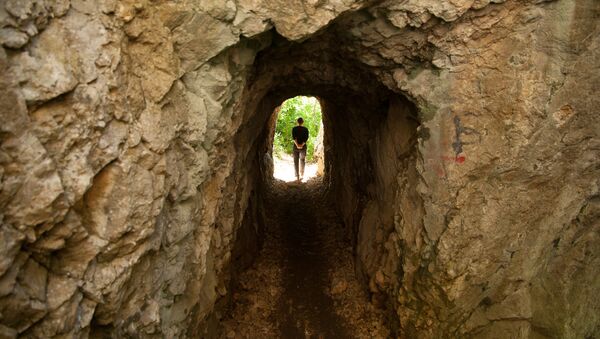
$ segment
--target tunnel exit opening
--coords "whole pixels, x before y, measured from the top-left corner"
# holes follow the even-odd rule
[[[274,114],[277,116],[272,138],[273,178],[284,182],[299,181],[306,182],[311,179],[322,176],[324,168],[324,147],[322,113],[321,105],[318,98],[311,96],[296,96],[286,100],[274,110]],[[308,137],[304,141],[302,127],[308,132]],[[298,119],[302,119],[301,127]]]
[[[294,74],[286,74],[286,83],[270,82],[259,103],[253,107],[253,117],[261,117],[257,123],[262,129],[257,138],[254,159],[258,159],[259,173],[264,175],[257,189],[255,217],[247,220],[260,220],[255,224],[248,223],[238,235],[240,257],[250,258],[250,269],[240,270],[236,279],[239,283],[231,288],[237,297],[221,324],[223,333],[266,333],[283,337],[301,337],[305,334],[322,334],[328,337],[348,337],[350,333],[360,333],[359,337],[393,337],[397,327],[396,307],[392,292],[404,271],[402,264],[389,252],[402,244],[393,237],[399,223],[411,224],[421,219],[417,191],[417,128],[419,124],[417,107],[404,95],[387,89],[367,73],[335,67],[341,76],[363,75],[352,87],[336,83],[322,85],[316,80],[306,83],[291,80]],[[322,180],[309,181],[300,185],[274,180],[268,173],[278,179],[278,153],[287,151],[289,179],[294,180],[291,131],[300,115],[309,127],[322,123],[318,131],[323,133],[324,173]],[[247,240],[255,237],[261,242],[260,251],[248,251]],[[394,214],[394,203],[411,206],[399,217]],[[263,309],[271,318],[253,314],[252,308]],[[247,135],[256,135],[257,126],[250,126]],[[264,155],[272,155],[271,168]],[[249,99],[258,97],[251,92]],[[262,77],[271,73],[261,72]],[[318,133],[314,128],[309,134]]]
[[[336,31],[328,31],[300,43],[291,42],[274,35],[270,46],[257,54],[245,92],[244,100],[240,106],[245,118],[236,137],[236,148],[244,151],[247,168],[254,183],[248,215],[237,234],[236,257],[247,258],[252,267],[247,270],[241,268],[235,279],[242,284],[231,289],[240,292],[240,299],[257,300],[276,320],[248,318],[251,303],[235,302],[223,324],[224,332],[256,333],[267,327],[272,335],[284,333],[290,338],[310,330],[333,336],[358,331],[364,336],[391,337],[398,327],[396,292],[405,270],[394,251],[404,248],[403,240],[397,234],[401,228],[418,228],[422,219],[421,199],[417,191],[419,154],[418,143],[419,111],[413,99],[351,54],[340,52]],[[292,128],[300,116],[308,118],[297,110],[286,107],[295,100],[303,103],[310,112],[320,107],[322,126],[308,134],[323,134],[322,180],[297,185],[281,181],[295,181],[292,153]],[[277,173],[277,157],[288,156],[287,180]],[[256,242],[258,251],[248,251],[247,242]],[[368,333],[368,324],[378,323],[375,333]],[[343,324],[342,328],[333,328],[329,324]]]

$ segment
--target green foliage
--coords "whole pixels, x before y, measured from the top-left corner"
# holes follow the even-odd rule
[[[304,120],[304,126],[308,128],[309,132],[309,138],[307,142],[307,152],[306,161],[313,161],[316,138],[318,134],[321,124],[321,107],[317,99],[313,97],[298,96],[287,100],[282,104],[278,116],[274,138],[273,147],[273,152],[276,157],[280,157],[283,153],[292,155],[293,149],[292,129],[296,124],[297,117],[302,117]]]

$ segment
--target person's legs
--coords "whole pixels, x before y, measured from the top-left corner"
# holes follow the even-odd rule
[[[295,170],[295,175],[298,180],[299,177],[299,160],[300,150],[297,150],[295,146],[293,149],[294,168]]]
[[[306,147],[303,148],[303,149],[299,151],[300,169],[299,168],[300,178],[303,178],[305,166],[306,151]],[[297,165],[296,168],[298,167]]]

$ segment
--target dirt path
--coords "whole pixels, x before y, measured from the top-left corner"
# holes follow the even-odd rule
[[[291,182],[296,180],[295,174],[293,157],[286,154],[282,154],[280,158],[276,156],[273,159],[274,171],[273,175],[275,179],[287,182]],[[306,182],[313,178],[317,178],[317,173],[318,167],[317,163],[313,163],[307,162],[305,165],[304,177],[303,181]]]
[[[325,199],[318,181],[313,179],[308,183],[277,183],[268,197],[269,215],[265,245],[253,266],[241,275],[238,289],[233,292],[234,304],[230,314],[222,321],[224,338],[387,338],[390,334],[384,324],[384,315],[369,303],[368,297],[354,276],[351,245],[344,238],[343,229],[333,209]]]

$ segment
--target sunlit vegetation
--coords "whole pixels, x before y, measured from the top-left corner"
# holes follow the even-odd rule
[[[283,154],[292,154],[293,145],[292,134],[292,129],[296,124],[297,118],[302,117],[304,120],[304,126],[308,128],[309,132],[309,138],[307,142],[307,161],[313,161],[314,158],[315,144],[321,125],[321,107],[318,100],[314,97],[299,96],[286,100],[281,106],[278,116],[273,145],[273,153],[276,158],[281,158]]]

